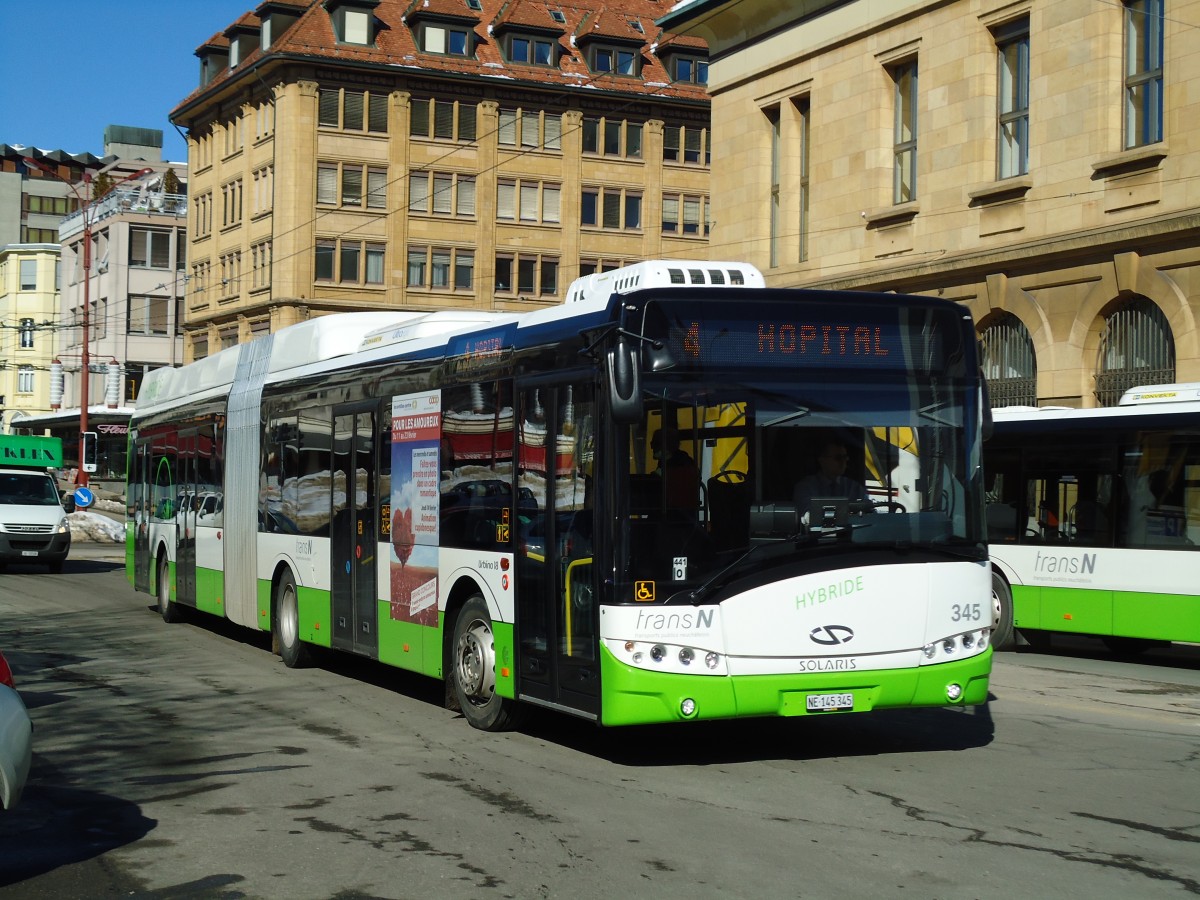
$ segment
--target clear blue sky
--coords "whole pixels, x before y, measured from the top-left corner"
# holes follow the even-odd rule
[[[61,0],[48,4],[25,5],[16,0],[0,0],[0,17],[6,22],[0,29],[0,142],[102,156],[104,128],[111,123],[162,130],[164,160],[186,161],[186,141],[168,120],[169,111],[199,86],[199,62],[194,49],[259,4],[260,0],[109,0]]]

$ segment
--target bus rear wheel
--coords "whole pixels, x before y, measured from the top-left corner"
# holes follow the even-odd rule
[[[499,731],[513,728],[517,724],[518,710],[516,703],[496,693],[496,658],[492,621],[484,598],[477,594],[468,599],[456,619],[451,647],[450,673],[456,698],[463,715],[473,727],[487,731]]]
[[[165,622],[172,623],[179,621],[182,617],[180,608],[170,599],[169,564],[165,557],[160,557],[157,569],[156,593],[159,612]]]
[[[285,665],[290,668],[302,668],[310,664],[311,654],[308,648],[299,637],[299,622],[298,597],[294,579],[290,572],[285,572],[280,579],[275,592],[274,613],[272,620],[274,631],[274,642]]]
[[[992,575],[992,645],[995,650],[1012,650],[1015,645],[1015,637],[1013,619],[1013,603],[1011,589],[1005,579],[993,570]]]

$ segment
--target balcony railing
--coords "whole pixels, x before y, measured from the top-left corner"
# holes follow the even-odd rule
[[[87,212],[93,226],[102,219],[122,213],[165,215],[180,217],[187,215],[188,203],[187,195],[119,188],[112,191],[99,201],[92,203]],[[83,230],[85,212],[81,210],[63,219],[59,226],[59,240],[64,240]]]

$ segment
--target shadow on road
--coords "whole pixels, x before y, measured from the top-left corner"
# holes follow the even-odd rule
[[[0,886],[10,886],[74,864],[97,858],[114,849],[136,842],[156,827],[157,821],[143,816],[138,804],[100,792],[51,784],[62,781],[64,775],[35,757],[34,775],[18,806],[0,818]],[[95,896],[104,892],[102,886],[91,885]]]

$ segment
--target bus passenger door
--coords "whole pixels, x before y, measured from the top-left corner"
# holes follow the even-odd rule
[[[196,606],[196,484],[198,445],[199,441],[197,432],[192,431],[180,434],[176,501],[174,512],[176,527],[176,602],[191,607]]]
[[[133,448],[133,454],[129,464],[131,473],[128,490],[130,495],[128,501],[133,509],[134,590],[151,593],[149,524],[151,505],[151,482],[147,475],[151,469],[151,442],[138,437]]]
[[[333,625],[332,646],[374,657],[378,654],[377,631],[376,524],[378,520],[375,449],[376,418],[374,405],[358,405],[334,409],[333,478],[331,529],[331,582]]]
[[[516,628],[519,678],[518,695],[591,714],[599,714],[600,673],[597,646],[596,570],[592,553],[592,455],[594,427],[594,393],[590,380],[567,384],[542,384],[522,390],[519,399],[519,429],[516,513],[518,521]]]

